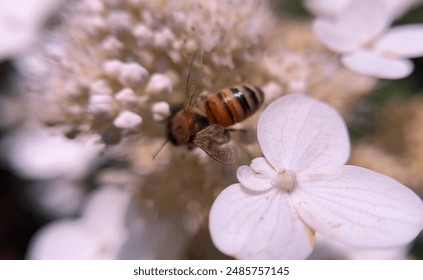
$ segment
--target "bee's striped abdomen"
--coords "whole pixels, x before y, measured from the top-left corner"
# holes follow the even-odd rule
[[[205,103],[205,111],[210,124],[219,124],[225,127],[227,127],[244,120],[256,112],[263,102],[264,97],[261,89],[257,87],[253,87],[248,85],[241,85],[230,88],[226,88],[212,95]]]

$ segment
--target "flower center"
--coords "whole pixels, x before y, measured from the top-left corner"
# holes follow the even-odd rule
[[[278,173],[278,177],[275,179],[274,184],[277,187],[281,190],[285,192],[292,192],[297,184],[297,175],[295,171],[293,170],[283,170]]]

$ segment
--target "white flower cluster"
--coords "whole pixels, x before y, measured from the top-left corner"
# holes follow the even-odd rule
[[[195,1],[149,1],[139,0],[117,1],[86,0],[70,5],[68,14],[78,16],[71,17],[45,40],[41,57],[48,57],[50,62],[40,59],[35,62],[22,61],[21,66],[26,72],[38,75],[41,82],[38,87],[43,97],[52,105],[61,104],[61,108],[45,108],[41,113],[48,122],[63,124],[69,136],[74,136],[82,132],[97,132],[106,144],[116,144],[126,136],[140,133],[145,119],[164,120],[170,115],[169,104],[180,103],[184,95],[184,77],[190,57],[194,50],[200,46],[209,54],[207,58],[211,68],[234,68],[234,60],[250,62],[259,50],[260,45],[265,38],[261,31],[271,24],[270,11],[252,1],[209,1],[202,3]],[[204,25],[204,18],[209,18],[209,22]],[[40,67],[45,70],[41,74]]]

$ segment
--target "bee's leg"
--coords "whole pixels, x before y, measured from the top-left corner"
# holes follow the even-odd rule
[[[251,129],[253,128],[247,126],[246,128],[227,128],[226,130],[230,132],[236,132],[237,134],[236,140],[237,139],[242,143],[246,144],[250,144],[255,142],[257,141],[255,129]]]
[[[226,128],[225,131],[232,132],[236,132],[247,133],[247,130],[246,129],[234,128]]]
[[[166,140],[165,142],[161,144],[159,148],[154,152],[152,156],[153,160],[155,159],[160,152],[165,146],[169,141],[170,140]]]

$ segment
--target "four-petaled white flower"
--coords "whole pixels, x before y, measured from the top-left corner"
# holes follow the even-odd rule
[[[315,34],[322,43],[335,52],[342,54],[341,62],[348,68],[359,73],[379,78],[394,79],[399,79],[407,76],[413,71],[413,65],[407,58],[419,57],[423,55],[423,24],[413,24],[398,26],[388,29],[392,21],[392,11],[384,1],[378,0],[366,1],[368,0],[358,0],[354,1],[350,1],[341,14],[332,19],[326,18],[318,18],[314,21],[313,28]]]
[[[242,259],[304,259],[312,252],[316,232],[335,241],[348,245],[363,248],[384,248],[408,243],[423,229],[423,202],[413,191],[391,178],[367,169],[355,166],[344,165],[349,156],[350,144],[346,126],[340,115],[330,106],[302,94],[292,94],[276,100],[262,113],[258,125],[258,140],[264,156],[254,159],[250,166],[240,166],[237,172],[239,183],[230,186],[221,192],[212,206],[210,214],[210,231],[212,239],[217,248],[224,253]]]

